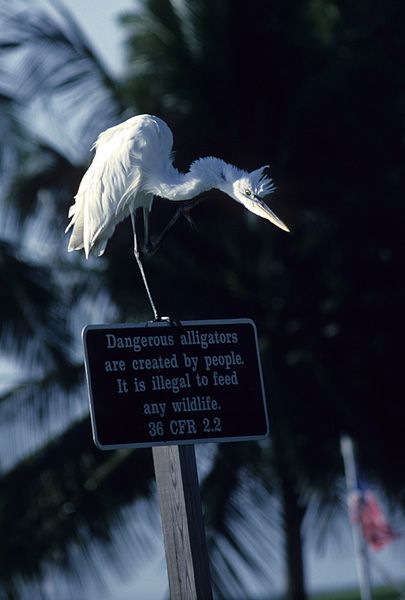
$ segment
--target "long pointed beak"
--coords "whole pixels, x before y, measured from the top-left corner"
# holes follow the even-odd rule
[[[284,222],[276,216],[274,212],[259,198],[256,195],[254,201],[245,204],[246,208],[259,216],[268,220],[278,227],[287,232],[290,232],[290,230]]]

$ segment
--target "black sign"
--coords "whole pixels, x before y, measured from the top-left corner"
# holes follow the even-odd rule
[[[151,322],[140,324],[91,325],[83,329],[83,338],[94,442],[101,449],[240,440],[265,438],[268,434],[268,424],[255,325],[250,319],[193,321],[174,324],[163,322]]]

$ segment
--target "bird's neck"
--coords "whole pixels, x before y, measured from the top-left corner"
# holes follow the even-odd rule
[[[160,197],[175,201],[184,201],[195,197],[203,192],[213,188],[223,189],[225,185],[225,167],[231,167],[219,159],[210,157],[200,159],[193,163],[187,173],[181,173],[172,166],[161,179],[161,181],[152,185],[148,191]]]

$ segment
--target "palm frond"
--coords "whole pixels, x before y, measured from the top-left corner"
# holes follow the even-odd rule
[[[346,501],[346,491],[344,479],[335,478],[330,481],[328,486],[306,486],[307,503],[308,507],[303,523],[303,530],[305,538],[309,544],[320,551],[324,548],[326,540],[333,537],[334,543],[338,544],[342,537],[341,518],[342,514],[347,510]]]
[[[131,95],[135,96],[140,104],[141,110],[146,110],[146,105],[158,115],[167,110],[187,114],[199,104],[197,90],[192,83],[198,81],[201,75],[198,52],[199,45],[193,18],[193,12],[184,4],[156,0],[144,4],[140,13],[127,15],[122,18],[122,22],[131,34],[129,42],[130,50],[131,80],[129,88]]]
[[[8,544],[0,546],[0,579],[11,582],[14,575],[19,572],[24,578],[40,578],[46,564],[57,565],[73,570],[77,565],[75,559],[80,551],[86,551],[90,568],[96,571],[97,553],[92,560],[90,548],[97,548],[97,539],[105,545],[103,552],[108,554],[112,562],[117,555],[115,545],[130,535],[134,550],[140,549],[144,552],[151,544],[143,528],[135,529],[125,524],[130,506],[135,500],[150,496],[153,467],[150,451],[141,450],[136,452],[124,450],[111,453],[102,453],[91,443],[89,419],[85,418],[74,425],[65,433],[43,447],[1,478],[0,520],[2,535]],[[111,543],[114,551],[109,554],[108,547]],[[24,493],[21,493],[21,481],[24,481]],[[128,487],[128,479],[134,484]]]
[[[34,215],[35,218],[31,224],[31,229],[38,226],[39,221],[55,232],[55,224],[58,219],[61,223],[61,231],[64,227],[61,219],[66,220],[67,211],[83,173],[83,169],[72,164],[61,152],[45,143],[32,140],[32,148],[27,145],[23,155],[14,169],[14,177],[9,186],[9,191],[5,200],[5,207],[14,210],[19,222],[17,226],[28,217]]]
[[[91,47],[85,36],[67,9],[58,3],[56,11],[51,6],[46,10],[24,2],[0,7],[0,50],[4,50],[2,61],[13,60],[15,81],[15,96],[28,105],[36,101],[40,102],[43,110],[49,114],[54,113],[52,136],[55,137],[55,127],[59,127],[59,133],[66,132],[66,119],[70,124],[70,128],[86,135],[78,141],[73,134],[64,146],[65,153],[75,160],[83,160],[84,155],[83,148],[89,149],[92,143],[100,131],[117,120],[123,109],[117,85]],[[62,128],[57,119],[62,109],[65,121]]]
[[[27,130],[20,118],[20,114],[22,106],[12,93],[11,85],[12,75],[6,70],[1,68],[0,63],[0,130],[1,134],[0,143],[0,181],[1,185],[0,200],[4,199],[13,180],[14,171],[17,167],[21,156],[32,148]]]
[[[107,293],[101,288],[98,274],[72,265],[67,275],[65,262],[52,251],[60,236],[53,240],[49,233],[50,250],[42,249],[38,257],[29,253],[20,228],[20,243],[0,242],[0,260],[3,283],[0,292],[0,301],[3,313],[0,325],[1,356],[7,357],[7,366],[2,367],[8,384],[4,381],[0,393],[0,430],[1,469],[9,469],[31,452],[35,452],[47,442],[63,432],[88,412],[87,395],[84,383],[83,351],[81,343],[81,331],[84,325],[90,322],[113,319],[116,311]],[[45,234],[40,228],[37,241],[33,226],[28,220],[26,225],[31,225],[30,237],[34,236],[35,246],[40,247]],[[43,266],[44,258],[50,262],[50,266]]]
[[[27,339],[34,339],[41,342],[42,361],[46,354],[47,360],[58,363],[66,359],[69,340],[67,336],[66,311],[70,298],[62,296],[61,290],[54,283],[53,271],[48,267],[42,266],[33,267],[21,257],[21,247],[0,240],[0,259],[2,283],[0,287],[0,301],[2,308],[2,319],[0,323],[0,335],[4,351],[8,352],[10,342],[15,352],[23,351]]]
[[[51,440],[62,434],[75,422],[88,414],[88,405],[82,365],[72,366],[64,368],[64,382],[62,382],[60,370],[54,370],[36,378],[32,373],[18,374],[15,370],[9,386],[0,396],[0,472],[7,472],[22,460],[42,447]],[[66,381],[70,378],[68,390]],[[19,379],[25,375],[26,379]],[[28,344],[29,349],[33,348]]]
[[[239,597],[243,594],[249,595],[249,582],[256,581],[256,590],[259,582],[264,586],[270,587],[277,570],[274,565],[279,564],[276,555],[280,542],[280,510],[275,498],[270,491],[272,486],[262,468],[261,457],[264,449],[259,444],[249,443],[225,444],[219,446],[208,473],[201,485],[207,541],[211,562],[212,577],[219,598]]]

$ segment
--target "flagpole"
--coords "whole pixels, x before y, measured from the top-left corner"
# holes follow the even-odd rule
[[[372,600],[371,591],[369,564],[366,544],[362,532],[360,520],[356,518],[356,522],[351,521],[354,544],[360,589],[361,600]],[[351,494],[358,491],[358,480],[352,440],[347,436],[341,436],[341,452],[343,457],[345,470],[348,502]]]

